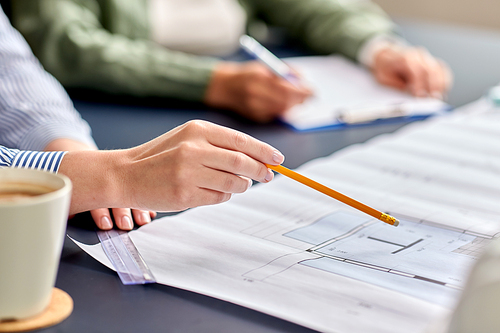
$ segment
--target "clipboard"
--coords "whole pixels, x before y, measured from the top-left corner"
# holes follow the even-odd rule
[[[372,125],[390,122],[395,122],[421,120],[431,116],[444,114],[452,110],[451,106],[439,99],[427,97],[423,98],[415,97],[405,92],[379,84],[369,70],[341,56],[318,56],[287,58],[282,59],[300,73],[304,82],[314,91],[315,95],[304,102],[291,108],[280,120],[288,126],[297,131],[313,131],[331,129],[339,129],[351,126]]]

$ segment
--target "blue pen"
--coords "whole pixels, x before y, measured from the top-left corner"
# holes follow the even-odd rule
[[[239,41],[241,46],[248,54],[256,59],[265,65],[274,73],[278,76],[286,80],[291,83],[297,87],[300,87],[300,80],[294,73],[290,67],[263,46],[253,38],[247,35],[241,36]]]

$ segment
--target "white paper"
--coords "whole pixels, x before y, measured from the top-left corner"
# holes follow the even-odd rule
[[[288,58],[284,60],[300,73],[304,81],[314,92],[314,96],[308,99],[304,103],[294,106],[283,117],[283,121],[298,130],[308,130],[326,127],[341,126],[347,121],[359,123],[360,122],[372,121],[381,118],[423,116],[442,113],[449,107],[442,101],[432,98],[420,98],[414,97],[407,93],[379,84],[367,69],[340,56],[317,56]],[[345,119],[338,119],[344,115]]]
[[[430,323],[449,314],[456,302],[471,266],[487,243],[500,232],[500,113],[463,112],[407,126],[395,134],[377,137],[367,143],[348,147],[329,157],[315,160],[298,169],[301,173],[379,210],[389,212],[402,220],[399,228],[387,225],[290,179],[278,175],[271,184],[259,185],[221,205],[193,209],[175,216],[162,218],[129,234],[159,283],[197,292],[255,309],[323,332],[423,332]],[[99,245],[79,245],[104,264],[110,265]],[[482,111],[486,106],[477,102],[470,110]]]

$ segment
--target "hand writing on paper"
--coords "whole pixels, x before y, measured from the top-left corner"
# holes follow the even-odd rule
[[[273,178],[273,173],[264,164],[276,165],[283,162],[284,156],[274,148],[243,133],[203,121],[190,121],[145,144],[130,149],[111,151],[83,151],[69,152],[62,161],[59,172],[68,176],[73,181],[74,187],[70,212],[74,213],[104,207],[130,207],[141,210],[166,211],[178,211],[197,206],[220,203],[229,200],[232,193],[242,193],[250,187],[252,179],[262,182],[270,182]],[[85,170],[81,170],[81,165],[85,165]]]
[[[234,63],[223,63],[217,66],[206,92],[204,102],[214,107],[229,109],[233,110],[243,116],[255,121],[263,123],[271,121],[281,115],[293,106],[301,103],[313,93],[307,87],[297,87],[272,73],[268,68],[257,62],[249,62],[240,64]]]
[[[426,97],[428,96],[442,99],[450,88],[452,81],[452,75],[450,70],[446,64],[442,61],[433,57],[428,51],[423,48],[407,47],[388,47],[382,49],[375,55],[374,62],[372,69],[377,80],[381,83],[402,90],[408,90],[412,95],[420,97]]]
[[[157,212],[125,208],[116,208],[112,209],[104,208],[98,208],[90,211],[92,217],[97,227],[104,230],[108,230],[113,228],[113,224],[111,216],[113,216],[116,226],[121,229],[126,230],[132,230],[135,223],[140,226],[151,222],[152,218],[156,217],[156,213]],[[46,146],[45,150],[52,151],[82,151],[95,150],[98,148],[80,142],[69,139],[55,139]]]

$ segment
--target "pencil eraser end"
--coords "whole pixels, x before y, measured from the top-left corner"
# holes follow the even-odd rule
[[[400,222],[399,221],[398,219],[395,219],[394,224],[393,224],[396,228],[398,226]]]

